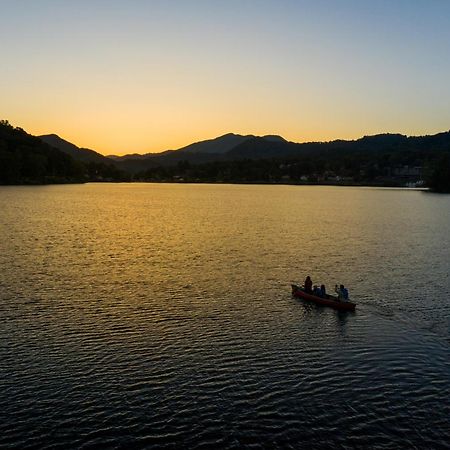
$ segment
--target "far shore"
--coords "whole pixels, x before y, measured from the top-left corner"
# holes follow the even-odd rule
[[[191,185],[198,184],[237,185],[273,185],[294,186],[349,187],[382,188],[391,189],[397,189],[435,192],[424,186],[406,186],[398,184],[377,183],[335,182],[298,182],[276,181],[269,182],[265,181],[230,181],[194,180],[132,180],[120,181],[105,179],[103,180],[69,181],[64,181],[42,182],[29,180],[23,183],[9,184],[0,184],[0,186],[44,186],[61,185],[84,184],[104,184],[108,183],[115,184],[132,184],[136,183],[149,184],[187,184]]]

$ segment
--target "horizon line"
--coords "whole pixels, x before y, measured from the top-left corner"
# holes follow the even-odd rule
[[[159,154],[171,151],[179,151],[189,146],[208,141],[212,141],[229,135],[239,136],[253,138],[276,137],[281,138],[288,143],[299,144],[323,144],[340,141],[344,141],[348,142],[357,141],[364,138],[387,135],[396,135],[408,138],[433,136],[444,133],[450,133],[450,129],[439,131],[435,133],[417,134],[405,134],[398,132],[381,132],[373,134],[365,134],[355,138],[350,139],[340,138],[336,138],[328,140],[316,141],[312,140],[306,141],[291,141],[278,134],[266,134],[262,135],[250,134],[243,134],[231,132],[225,133],[211,138],[207,138],[194,141],[180,147],[174,149],[169,148],[165,150],[151,152],[151,151],[120,153],[103,153],[90,147],[80,146],[62,137],[56,133],[50,133],[37,135],[33,135],[39,138],[46,136],[55,136],[60,139],[81,149],[91,150],[103,156],[107,157],[116,156],[121,157],[129,155],[136,155]]]

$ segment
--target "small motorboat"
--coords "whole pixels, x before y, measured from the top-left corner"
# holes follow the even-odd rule
[[[295,297],[301,298],[305,300],[313,302],[320,305],[329,306],[336,309],[341,310],[350,311],[354,311],[356,307],[356,304],[349,301],[339,300],[336,296],[328,295],[328,293],[325,297],[321,297],[311,294],[313,293],[307,293],[303,287],[297,285],[291,284],[292,290],[292,295]]]

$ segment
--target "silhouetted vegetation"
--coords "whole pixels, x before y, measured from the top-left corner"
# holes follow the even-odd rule
[[[83,163],[85,170],[85,177],[87,181],[101,181],[120,182],[131,181],[131,177],[128,173],[121,169],[117,167],[112,163],[108,164],[95,162],[89,162],[87,163]]]
[[[76,160],[85,163],[93,162],[98,163],[102,163],[109,166],[112,162],[110,159],[98,153],[93,150],[79,147],[65,140],[54,134],[44,135],[38,136],[40,139],[49,145],[67,154]]]
[[[83,180],[83,167],[67,155],[55,149],[44,143],[38,138],[27,134],[23,129],[13,127],[7,120],[0,121],[0,184],[33,184],[75,182],[79,182]]]
[[[148,181],[209,182],[254,183],[331,184],[393,186],[417,185],[422,186],[425,180],[431,181],[435,170],[444,163],[434,164],[442,155],[450,154],[450,132],[432,136],[408,137],[397,134],[386,134],[366,137],[353,141],[335,141],[323,143],[310,143],[298,144],[280,140],[272,141],[264,138],[250,137],[226,153],[205,155],[200,153],[193,154],[178,152],[160,156],[156,155],[148,159],[152,166],[142,164],[143,170],[135,176],[136,179]],[[435,190],[443,189],[436,184]]]
[[[427,184],[430,188],[432,190],[436,192],[446,193],[450,193],[450,153],[444,154],[433,163],[427,182]]]
[[[55,135],[42,136],[53,145],[58,145],[57,149],[19,128],[15,128],[6,121],[0,121],[0,184],[52,183],[98,181],[208,182],[215,183],[276,183],[391,186],[422,185],[426,182],[431,189],[438,192],[450,192],[450,132],[420,137],[408,137],[398,134],[386,134],[366,137],[353,141],[335,141],[323,143],[310,143],[298,144],[286,141],[278,137],[262,137],[226,135],[206,142],[193,144],[184,150],[165,152],[153,155],[110,159],[88,149],[81,149]],[[218,145],[218,153],[214,153],[214,145]],[[235,141],[237,146],[226,149]],[[206,147],[207,153],[200,152]]]
[[[0,120],[0,184],[40,184],[63,183],[73,183],[89,181],[121,181],[130,179],[129,175],[119,169],[112,164],[96,163],[84,163],[75,160],[70,156],[45,143],[40,139],[26,133],[23,129],[12,126],[7,120]]]
[[[441,152],[437,151],[380,149],[371,151],[360,149],[330,149],[324,148],[298,156],[235,159],[230,161],[217,161],[200,164],[194,164],[188,161],[181,161],[172,166],[162,166],[150,168],[135,177],[140,180],[153,181],[255,183],[330,184],[355,185],[401,186],[422,181],[424,174],[433,170],[433,163]]]

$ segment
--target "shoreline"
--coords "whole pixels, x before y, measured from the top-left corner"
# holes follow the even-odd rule
[[[0,184],[1,187],[14,186],[28,186],[33,187],[37,186],[68,185],[97,184],[134,184],[138,183],[145,184],[186,184],[193,185],[197,184],[222,185],[249,185],[274,186],[278,185],[285,186],[306,186],[329,187],[350,187],[377,188],[396,189],[420,191],[433,192],[438,193],[437,191],[433,191],[429,188],[424,186],[419,187],[409,186],[403,186],[396,184],[374,183],[319,183],[297,182],[277,182],[255,181],[213,181],[207,180],[203,181],[197,180],[188,181],[182,180],[133,180],[125,181],[103,180],[88,180],[90,181],[58,182],[52,182],[48,183],[36,182],[17,183],[7,184]]]

